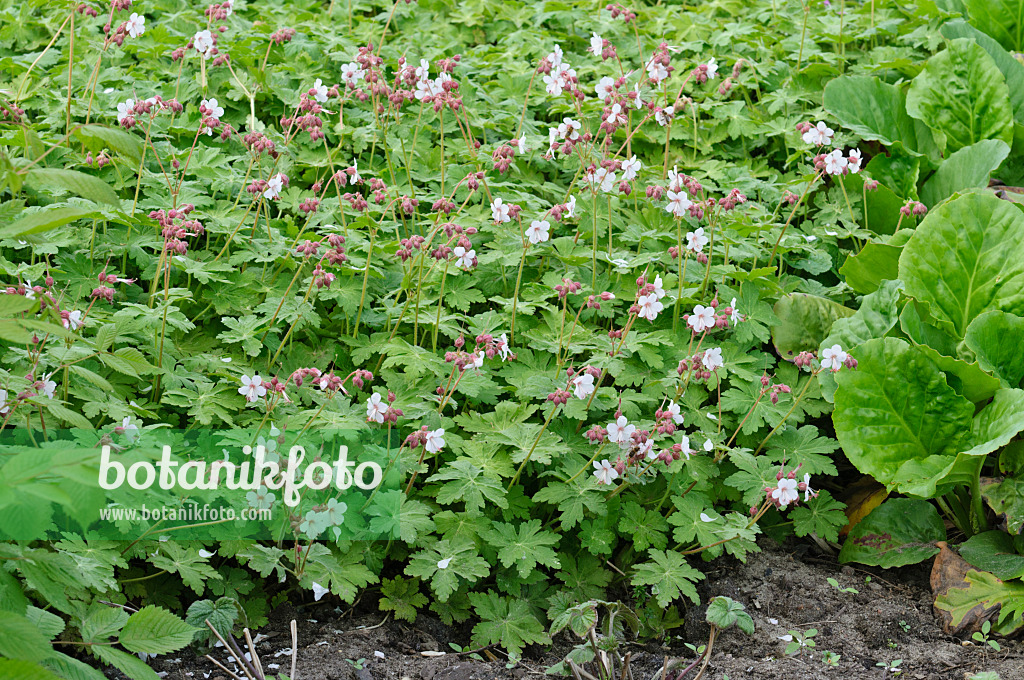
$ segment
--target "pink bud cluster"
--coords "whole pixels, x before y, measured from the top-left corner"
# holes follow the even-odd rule
[[[578,293],[582,287],[581,283],[573,281],[569,278],[563,278],[561,284],[555,285],[554,290],[558,293],[559,299],[564,299],[569,295]]]
[[[925,205],[918,201],[910,200],[900,208],[900,211],[903,216],[921,216],[927,214],[927,209]]]
[[[637,15],[620,4],[616,3],[607,5],[605,9],[611,13],[613,19],[621,19],[624,23],[628,24],[636,19]]]

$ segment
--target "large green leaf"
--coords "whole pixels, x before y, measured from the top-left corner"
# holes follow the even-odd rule
[[[907,96],[907,110],[910,115],[926,123],[944,140],[938,145],[948,151],[954,151],[986,139],[1000,139],[1009,145],[1012,140],[1012,114],[1007,83],[990,55],[978,43],[968,39],[953,39],[944,51],[930,58],[924,69],[913,81]]]
[[[941,28],[941,33],[948,38],[969,38],[974,40],[987,51],[1003,74],[1009,89],[1010,99],[1014,114],[1015,121],[1019,124],[1024,124],[1024,65],[999,44],[994,38],[968,24],[961,19],[957,19],[946,23]]]
[[[163,654],[178,650],[190,643],[196,633],[196,629],[167,610],[157,606],[150,605],[142,608],[130,616],[119,636],[119,642],[130,651],[151,654]]]
[[[994,373],[1005,386],[1018,387],[1024,379],[1024,354],[1021,350],[1021,340],[1024,336],[1024,318],[998,310],[992,310],[976,317],[968,327],[964,339],[966,345],[975,355],[980,366]]]
[[[819,351],[837,344],[857,358],[855,348],[871,339],[883,337],[899,321],[897,304],[903,284],[898,281],[884,281],[877,291],[865,296],[862,300],[860,308],[853,316],[838,319],[834,322],[828,335],[822,342]],[[822,371],[818,376],[822,389],[822,396],[832,402],[836,387],[835,376],[831,371]]]
[[[974,318],[986,311],[997,309],[1019,315],[1024,314],[1024,214],[1012,204],[987,194],[971,193],[959,197],[930,212],[919,226],[901,254],[899,268],[900,278],[906,285],[906,294],[930,303],[931,312],[938,324],[961,338]]]
[[[0,228],[0,239],[13,238],[18,238],[33,234],[47,231],[84,217],[90,217],[98,215],[97,211],[82,206],[60,205],[51,205],[26,213],[19,219]]]
[[[999,578],[1004,580],[1024,577],[1024,555],[1018,553],[1014,545],[1014,539],[1004,531],[994,530],[977,534],[958,547],[962,557],[977,569],[991,572]]]
[[[865,294],[871,293],[877,290],[882,281],[897,279],[899,258],[902,251],[901,247],[885,244],[872,242],[867,244],[859,253],[849,255],[839,271],[851,288],[860,293]]]
[[[972,447],[964,454],[977,456],[991,453],[1008,444],[1019,432],[1024,431],[1024,390],[1016,389],[1000,389],[995,395],[992,401],[973,418],[970,441]]]
[[[935,543],[946,539],[945,525],[932,503],[917,499],[890,499],[875,509],[852,529],[839,555],[839,562],[853,562],[890,568],[918,563],[940,552]]]
[[[125,156],[137,164],[141,159],[143,143],[138,137],[124,130],[92,124],[78,127],[73,134],[83,141],[87,149],[94,153],[98,153],[105,148],[111,149]]]
[[[1001,140],[987,139],[960,149],[949,156],[921,188],[920,198],[928,207],[932,207],[961,190],[987,186],[991,173],[999,167],[1010,152],[1010,147]]]
[[[836,319],[852,315],[855,311],[823,297],[799,293],[792,293],[779,299],[773,308],[780,323],[772,328],[773,343],[781,356],[788,358],[794,357],[802,351],[816,351]]]
[[[55,187],[72,193],[95,202],[119,206],[119,198],[112,188],[104,181],[92,175],[74,170],[53,168],[37,168],[29,171],[26,182],[37,190],[42,189],[47,190]]]
[[[1007,529],[1010,533],[1019,534],[1024,530],[1024,480],[1007,477],[1003,479],[983,479],[981,486],[982,496],[997,515],[1005,516]]]
[[[978,403],[986,401],[992,397],[1000,387],[999,379],[985,372],[977,362],[972,363],[940,352],[927,345],[920,345],[919,349],[929,358],[933,361],[938,369],[946,374],[946,382],[955,392],[963,396],[971,402]]]
[[[921,460],[933,455],[952,456],[958,451],[960,441],[970,428],[974,408],[972,403],[955,392],[946,382],[944,374],[919,348],[894,338],[868,340],[857,351],[858,368],[854,370],[841,370],[836,375],[835,409],[833,419],[838,439],[850,461],[862,472],[888,486],[901,466],[908,461]]]
[[[924,154],[935,149],[935,143],[927,126],[908,115],[905,103],[905,96],[899,88],[870,76],[843,76],[829,81],[824,90],[824,108],[837,118],[843,126],[866,140],[878,140],[889,146],[900,144],[909,151]]]
[[[1024,51],[1024,0],[962,0],[968,12],[970,23],[997,41],[1007,50],[1014,51]]]

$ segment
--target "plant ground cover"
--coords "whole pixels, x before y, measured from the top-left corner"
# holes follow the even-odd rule
[[[115,0],[109,5],[0,2],[0,142],[0,341],[0,540],[0,677],[99,678],[102,667],[151,680],[150,659],[261,628],[284,602],[365,603],[413,626],[423,616],[469,630],[463,643],[516,664],[527,650],[573,640],[549,672],[617,678],[627,640],[652,641],[708,621],[706,648],[677,649],[664,677],[705,674],[718,651],[745,635],[782,642],[779,653],[828,672],[839,665],[804,627],[777,635],[753,616],[751,598],[713,589],[716,559],[758,568],[768,541],[804,540],[841,561],[890,568],[931,561],[934,612],[947,634],[973,639],[995,654],[1024,628],[1024,359],[1024,203],[1024,69],[1020,2],[713,3],[665,4],[422,2],[143,3]],[[146,507],[179,509],[197,502],[261,514],[242,523],[110,515]],[[245,491],[219,479],[264,462],[277,470]],[[361,467],[329,463],[341,441]],[[903,673],[889,657],[875,674]],[[362,468],[380,473],[364,487]]]

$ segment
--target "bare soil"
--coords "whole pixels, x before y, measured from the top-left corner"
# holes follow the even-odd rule
[[[730,629],[717,637],[704,679],[810,680],[814,679],[871,680],[893,677],[918,680],[962,680],[982,671],[997,671],[1003,680],[1024,680],[1024,644],[1002,639],[999,653],[977,643],[966,643],[945,635],[933,613],[928,578],[930,563],[894,570],[864,570],[838,565],[831,556],[817,555],[805,543],[785,549],[765,539],[762,554],[752,556],[747,565],[722,559],[703,567],[708,575],[700,588],[703,602],[722,594],[745,604],[757,627],[754,637]],[[261,660],[270,674],[290,671],[291,653],[274,655],[291,646],[289,621],[297,619],[299,644],[295,680],[516,680],[540,676],[576,643],[567,635],[560,635],[551,648],[528,648],[521,663],[509,669],[499,650],[486,650],[484,662],[453,652],[449,642],[467,646],[471,627],[446,627],[427,612],[413,624],[387,619],[368,603],[349,611],[324,603],[279,607],[262,634],[269,636],[257,645]],[[695,658],[684,644],[703,645],[709,632],[701,608],[693,607],[685,612],[686,624],[660,643],[627,643],[622,650],[632,652],[630,669],[635,680],[659,678],[665,658]],[[152,660],[153,667],[171,680],[229,680],[229,676],[190,650],[177,656]],[[816,628],[815,647],[795,656],[785,656],[782,635]],[[821,662],[826,649],[842,656],[837,667],[830,668]],[[899,659],[902,675],[893,676],[877,665]],[[212,653],[230,669],[236,666],[222,648]],[[831,577],[857,593],[843,592],[826,581]],[[445,652],[444,656],[424,656],[421,652]]]

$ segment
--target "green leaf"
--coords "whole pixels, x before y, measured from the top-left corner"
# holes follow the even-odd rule
[[[963,436],[969,429],[974,409],[972,404],[949,387],[943,374],[921,350],[899,339],[885,338],[868,341],[859,347],[857,356],[858,366],[856,370],[841,370],[836,375],[835,409],[833,417],[837,437],[850,461],[862,472],[871,476],[889,486],[901,464],[933,455],[954,455]]]
[[[87,217],[95,217],[99,215],[95,210],[78,206],[49,205],[26,214],[12,223],[0,228],[0,239],[19,238],[51,230],[73,221]]]
[[[983,498],[997,515],[1005,516],[1007,530],[1011,533],[1020,535],[1024,526],[1024,480],[1012,478],[983,480],[981,488]]]
[[[966,345],[973,352],[980,366],[986,370],[993,372],[1005,386],[1018,387],[1024,379],[1024,354],[1021,350],[1020,339],[1024,337],[1024,318],[998,310],[993,310],[979,315],[968,326],[964,339]]]
[[[653,509],[646,509],[634,501],[630,501],[622,506],[620,519],[618,527],[620,534],[633,542],[634,549],[639,552],[643,551],[650,547],[665,549],[667,542],[666,532],[668,525],[661,513]]]
[[[997,41],[1001,46],[1010,51],[1024,51],[1024,3],[1020,0],[963,0],[964,5],[968,12],[970,23]]]
[[[527,644],[549,644],[551,640],[544,630],[543,626],[530,610],[529,604],[523,599],[501,597],[492,590],[485,593],[471,593],[469,597],[478,616],[482,620],[473,627],[473,644],[479,646],[499,644],[508,651],[510,659],[519,659],[523,649]]]
[[[92,654],[105,663],[116,668],[133,680],[159,680],[157,673],[138,657],[108,646],[94,645],[88,649]]]
[[[0,677],[4,680],[60,680],[60,676],[55,675],[50,671],[34,663],[22,660],[8,659],[0,658]]]
[[[182,648],[192,642],[196,629],[167,610],[157,606],[149,605],[132,614],[119,635],[119,642],[129,651],[150,654],[165,654]]]
[[[819,353],[824,349],[838,344],[856,358],[856,348],[868,340],[884,337],[895,325],[898,319],[897,305],[903,285],[897,280],[890,280],[882,283],[880,288],[862,299],[860,307],[854,315],[835,320],[827,337],[820,344]],[[822,388],[822,394],[828,402],[833,400],[836,387],[835,374],[830,371],[823,371],[817,375]]]
[[[406,579],[397,575],[394,579],[383,579],[381,586],[381,596],[378,606],[381,611],[394,611],[396,619],[402,619],[411,623],[415,621],[419,609],[428,603],[426,596],[419,592],[420,579]]]
[[[521,578],[527,578],[538,564],[556,568],[560,567],[555,551],[550,548],[558,543],[560,537],[553,532],[541,530],[541,520],[534,519],[521,523],[518,527],[505,523],[495,523],[492,529],[483,533],[482,537],[487,539],[491,545],[498,550],[498,558],[505,567],[516,566]]]
[[[687,564],[683,556],[675,551],[663,551],[651,548],[648,552],[650,561],[635,565],[631,584],[650,586],[659,606],[666,607],[675,600],[683,596],[687,597],[695,604],[699,604],[699,598],[694,583],[705,578],[704,574]]]
[[[1019,315],[1024,314],[1024,214],[1012,204],[987,194],[970,193],[959,197],[929,212],[905,247],[900,258],[900,279],[906,284],[906,294],[928,303],[937,322],[962,339],[971,321],[983,312],[996,309]]]
[[[944,51],[930,58],[921,72],[913,80],[907,95],[907,113],[924,122],[945,140],[938,146],[944,150],[955,151],[986,139],[1000,139],[1008,145],[1012,142],[1012,115],[1007,84],[991,56],[977,43],[968,39],[953,39]]]
[[[996,392],[991,402],[975,415],[972,423],[970,439],[971,448],[963,453],[972,456],[984,456],[1001,448],[1007,444],[1019,433],[1024,430],[1024,390],[1005,388]]]
[[[721,629],[726,629],[734,625],[750,636],[754,634],[754,623],[752,617],[747,613],[743,604],[724,596],[716,596],[709,602],[705,616],[707,622]]]
[[[1004,76],[1009,89],[1011,103],[1013,107],[1015,121],[1019,124],[1024,124],[1024,65],[999,44],[994,38],[970,25],[961,19],[956,19],[945,23],[941,26],[940,31],[944,37],[951,39],[958,38],[969,38],[974,40],[989,53]]]
[[[17,316],[25,312],[34,311],[41,302],[38,300],[19,295],[5,295],[0,298],[0,318],[8,318]]]
[[[62,618],[52,613],[33,606],[29,606],[26,611],[26,619],[50,640],[51,640],[61,633],[65,628],[65,623]]]
[[[36,626],[32,625],[26,617],[6,612],[0,619],[0,656],[27,661],[41,661],[54,651],[49,640]]]
[[[934,608],[951,613],[953,626],[958,626],[969,612],[976,609],[986,611],[998,607],[997,625],[993,628],[1000,634],[1007,635],[1024,626],[1024,583],[1013,581],[1002,581],[991,573],[982,571],[968,570],[964,579],[967,587],[953,587],[936,597]]]
[[[991,572],[1000,579],[1006,580],[1024,577],[1024,555],[1019,554],[1014,544],[1014,539],[1005,532],[997,530],[992,530],[975,535],[958,547],[959,554],[972,565],[980,570]]]
[[[51,168],[35,168],[28,172],[26,183],[37,189],[45,189],[55,186],[92,201],[116,206],[120,206],[120,200],[114,190],[104,181],[92,175],[74,170]]]
[[[846,505],[834,499],[828,491],[820,491],[818,497],[790,511],[789,516],[793,522],[795,535],[801,537],[813,534],[827,541],[833,542],[838,540],[839,530],[847,524],[849,520],[844,511]]]
[[[173,574],[178,574],[184,583],[198,595],[202,594],[205,588],[205,581],[210,578],[219,579],[223,577],[209,565],[208,560],[200,555],[197,548],[184,548],[180,544],[172,542],[164,542],[159,546],[163,554],[157,554],[149,557],[149,561],[153,566]]]
[[[467,512],[475,512],[481,510],[489,502],[501,508],[508,508],[505,489],[500,482],[485,474],[484,471],[465,460],[456,460],[428,479],[429,482],[450,480],[438,490],[436,498],[438,503],[445,505],[464,500]]]
[[[562,610],[552,617],[549,610],[551,621],[550,635],[555,635],[568,627],[580,638],[585,638],[598,621],[598,613],[596,605],[593,601],[587,601]]]
[[[897,279],[899,258],[903,247],[873,242],[868,244],[858,253],[849,255],[839,271],[849,286],[859,293],[866,294],[871,293],[877,290],[882,281]]]
[[[829,81],[824,90],[824,108],[837,118],[843,126],[866,140],[878,140],[889,146],[900,143],[909,152],[926,154],[936,146],[928,127],[908,115],[905,96],[899,88],[872,76],[843,76]]]
[[[116,128],[110,128],[92,124],[78,127],[72,134],[83,141],[87,149],[95,154],[101,151],[106,147],[125,156],[136,164],[141,160],[143,145],[142,141],[130,133]]]
[[[230,597],[222,597],[215,601],[207,599],[195,601],[189,607],[186,613],[186,623],[192,627],[196,637],[203,639],[213,635],[206,624],[207,620],[224,637],[230,635],[235,622],[239,614],[239,607],[237,601]]]
[[[921,188],[920,195],[921,201],[930,208],[956,193],[962,190],[987,186],[992,172],[996,170],[1010,153],[1010,147],[1001,140],[987,139],[962,148],[951,154]]]
[[[772,328],[772,340],[779,354],[785,358],[791,358],[803,351],[816,351],[836,319],[852,315],[855,311],[825,298],[801,293],[793,293],[780,298],[774,307],[774,311],[779,320],[779,324]]]
[[[854,562],[886,568],[915,564],[935,555],[940,551],[934,542],[946,540],[945,526],[937,511],[931,503],[918,499],[896,498],[885,501],[852,528],[839,555],[839,561],[843,563]]]
[[[473,542],[464,538],[452,540],[440,540],[430,548],[425,548],[413,555],[406,567],[405,574],[431,580],[431,585],[440,602],[446,602],[459,587],[461,579],[469,583],[474,583],[479,579],[487,576],[490,569],[487,561],[480,557]]]

